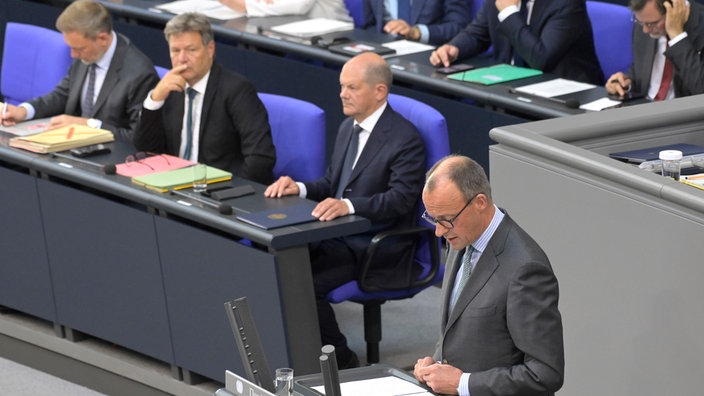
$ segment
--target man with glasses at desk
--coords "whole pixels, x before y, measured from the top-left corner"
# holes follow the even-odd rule
[[[704,24],[704,6],[685,0],[631,0],[629,6],[633,13],[633,60],[628,74],[617,72],[608,79],[605,87],[608,93],[622,97],[630,96],[645,96],[656,101],[704,93]]]

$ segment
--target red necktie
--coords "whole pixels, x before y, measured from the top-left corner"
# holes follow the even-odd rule
[[[660,101],[665,99],[670,87],[673,75],[673,66],[671,61],[666,57],[661,83],[658,91],[653,101]]]

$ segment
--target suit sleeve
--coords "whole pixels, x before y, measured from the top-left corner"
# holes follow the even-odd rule
[[[239,133],[241,141],[241,149],[244,161],[237,173],[238,176],[263,183],[270,183],[273,178],[273,170],[276,160],[276,156],[266,110],[262,102],[258,97],[253,85],[247,82],[243,82],[228,104],[232,124]]]
[[[164,107],[160,109],[152,111],[141,106],[141,116],[133,138],[133,143],[136,149],[140,151],[162,153],[166,153],[166,146],[164,133],[164,127],[162,121],[162,114]]]
[[[158,76],[153,66],[138,71],[128,72],[121,76],[121,84],[125,84],[126,88],[123,91],[125,95],[123,111],[129,121],[127,126],[121,126],[113,122],[114,114],[110,115],[103,120],[102,128],[112,131],[117,139],[129,141],[133,139],[140,122],[140,116],[143,106],[143,102],[149,92],[159,81]],[[120,111],[115,108],[115,112]]]
[[[508,367],[499,367],[471,374],[469,381],[470,392],[474,396],[502,394],[506,395],[533,394],[554,392],[562,386],[564,366],[564,351],[561,318],[558,308],[558,286],[556,278],[548,266],[544,263],[532,262],[520,267],[509,284],[508,289],[506,320],[509,333],[517,349],[524,354],[523,363]]]
[[[447,43],[454,46],[459,49],[459,55],[458,59],[462,59],[480,54],[489,48],[491,43],[488,20],[490,14],[489,7],[495,7],[494,3],[490,1],[485,1],[473,21],[469,24]]]
[[[587,18],[584,0],[565,0],[553,5],[544,11],[549,14],[544,16],[543,21],[534,21],[534,23],[543,23],[544,27],[540,29],[541,35],[537,36],[522,19],[518,12],[511,15],[498,25],[499,32],[508,37],[512,47],[519,52],[525,61],[533,68],[541,70],[552,70],[556,65],[582,35],[583,28],[582,24]]]
[[[702,56],[701,48],[694,48],[692,38],[688,36],[665,51],[665,55],[671,60],[675,70],[675,74],[680,81],[680,85],[684,90],[686,95],[694,95],[704,93],[704,60]]]
[[[421,20],[418,21],[428,27],[430,43],[439,45],[443,44],[459,33],[465,27],[471,22],[470,9],[471,0],[442,0],[443,10],[442,18],[436,22],[425,23]]]

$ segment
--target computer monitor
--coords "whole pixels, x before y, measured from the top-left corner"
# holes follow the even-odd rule
[[[248,306],[246,297],[242,297],[231,301],[225,302],[225,308],[234,336],[240,355],[245,372],[249,381],[257,386],[266,390],[271,393],[274,392],[274,385],[273,380],[254,321]]]

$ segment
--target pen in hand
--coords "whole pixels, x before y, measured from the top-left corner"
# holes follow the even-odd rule
[[[4,126],[4,122],[7,111],[7,102],[4,102],[3,105],[2,114],[0,120],[0,126]]]

